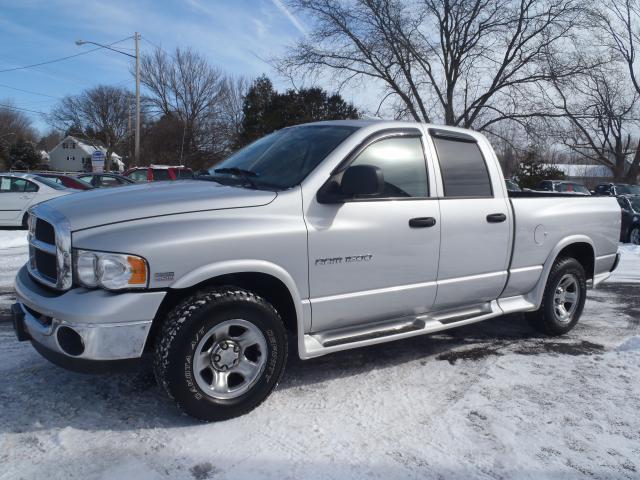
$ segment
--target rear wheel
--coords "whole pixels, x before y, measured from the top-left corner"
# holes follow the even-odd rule
[[[574,258],[559,258],[553,266],[548,278],[541,306],[537,311],[528,313],[527,317],[535,328],[549,335],[559,335],[569,332],[577,323],[581,315],[586,299],[586,277],[584,269],[580,263]]]
[[[287,338],[283,323],[275,309],[263,299],[250,292],[232,287],[209,289],[193,295],[175,308],[166,319],[156,345],[154,367],[157,380],[167,392],[187,414],[206,421],[224,420],[247,413],[265,400],[279,380],[283,372],[287,354]]]
[[[21,225],[23,229],[28,229],[28,222],[29,214],[27,213],[25,213],[22,219]]]
[[[640,245],[640,226],[634,226],[631,230],[629,235],[629,239],[630,243],[637,245]]]

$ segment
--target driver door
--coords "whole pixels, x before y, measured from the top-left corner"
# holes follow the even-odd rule
[[[384,178],[384,192],[375,198],[352,198],[343,203],[329,204],[320,203],[314,197],[305,214],[308,231],[310,301],[312,312],[311,331],[316,332],[398,318],[427,312],[434,303],[440,244],[440,225],[439,202],[428,180],[434,176],[428,172],[420,130],[408,129],[391,135],[382,135],[364,146],[351,165],[371,165],[379,168]]]

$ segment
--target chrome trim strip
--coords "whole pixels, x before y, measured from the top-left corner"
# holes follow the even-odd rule
[[[542,271],[543,267],[542,265],[534,265],[536,266],[522,267],[514,268],[510,269],[510,273],[524,273],[529,272]]]
[[[48,244],[31,237],[31,235],[29,235],[30,239],[29,238],[29,243],[35,248],[55,256],[56,255],[57,255],[56,245]]]
[[[389,293],[395,291],[404,291],[408,290],[434,286],[436,284],[435,280],[430,282],[418,283],[399,286],[388,287],[376,289],[333,295],[323,297],[311,298],[310,300],[311,304],[323,302],[340,300],[384,293]]]
[[[506,276],[508,271],[503,270],[501,271],[487,273],[465,276],[452,278],[442,279],[437,281],[438,285],[444,285],[471,280],[479,280],[485,278],[491,278],[495,277]]]

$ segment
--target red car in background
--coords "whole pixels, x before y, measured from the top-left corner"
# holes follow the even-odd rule
[[[74,189],[79,190],[89,190],[94,188],[92,185],[84,181],[65,174],[49,173],[35,173],[38,177],[42,177],[47,178],[65,187]]]
[[[193,171],[189,168],[181,166],[151,165],[147,167],[134,167],[124,172],[123,175],[136,182],[145,182],[187,179],[193,178]]]

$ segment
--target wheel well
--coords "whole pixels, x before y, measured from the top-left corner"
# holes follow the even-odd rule
[[[294,301],[289,290],[283,282],[274,276],[258,272],[241,272],[243,273],[226,274],[206,280],[189,288],[179,289],[169,289],[159,308],[148,336],[145,348],[146,352],[152,348],[162,320],[177,304],[190,295],[206,287],[223,286],[233,286],[248,290],[260,296],[273,305],[281,317],[287,330],[293,334],[297,334],[297,316]]]
[[[581,242],[577,243],[571,244],[562,249],[556,258],[567,257],[576,259],[583,267],[586,273],[587,279],[592,279],[594,275],[594,252],[593,247],[588,243]]]

